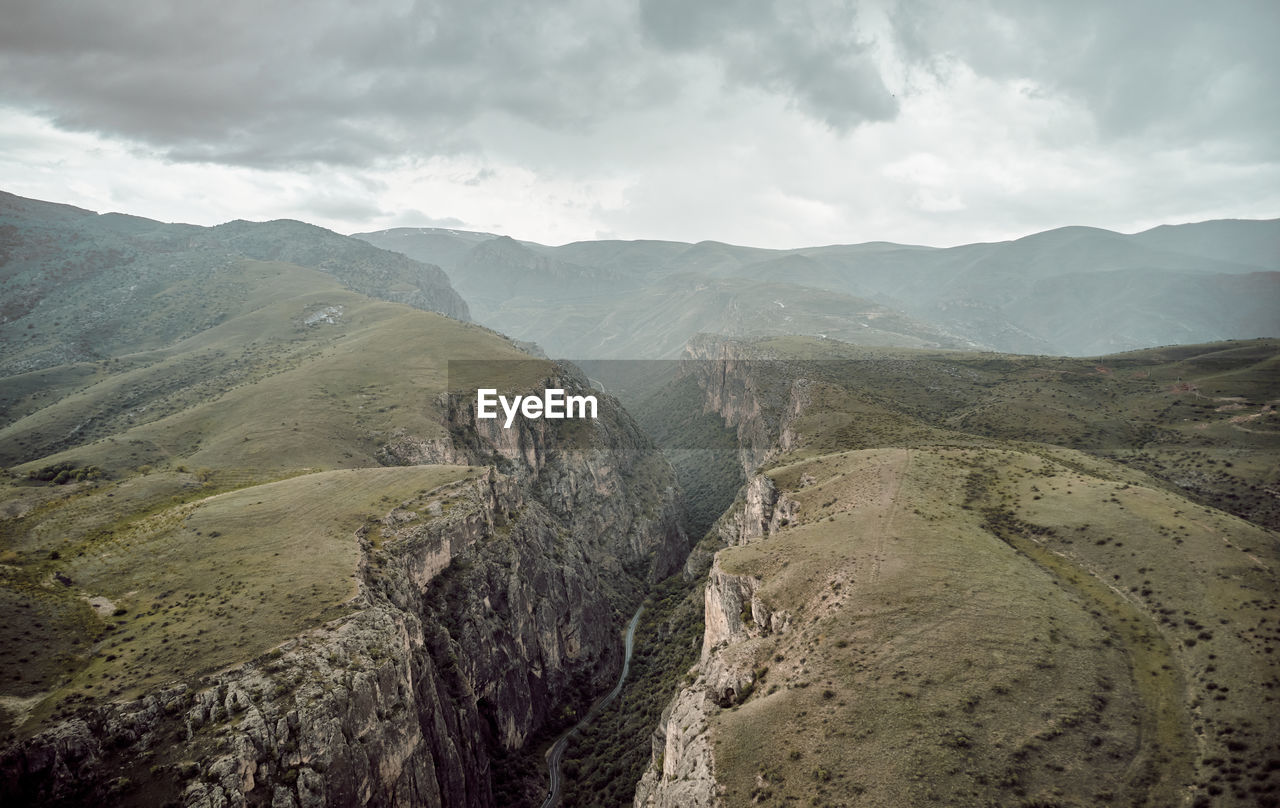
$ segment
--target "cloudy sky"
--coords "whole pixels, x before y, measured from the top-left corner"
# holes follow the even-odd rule
[[[843,0],[501,0],[370,2],[226,0],[218,3],[17,1],[5,3],[0,33],[0,188],[21,195],[167,220],[211,224],[233,219],[301,218],[345,233],[399,226],[441,226],[492,231],[548,243],[597,238],[709,239],[776,247],[876,240],[942,245],[1009,238],[1061,225],[1086,224],[1130,232],[1165,222],[1280,217],[1280,4],[1273,0],[1205,2]]]

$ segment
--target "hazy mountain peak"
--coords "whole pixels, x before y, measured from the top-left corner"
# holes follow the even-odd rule
[[[475,305],[481,320],[505,332],[541,343],[555,356],[668,356],[699,328],[738,334],[822,334],[872,344],[980,346],[1017,352],[1090,354],[1178,342],[1280,334],[1280,308],[1266,279],[1246,278],[1250,273],[1280,269],[1280,221],[1225,221],[1171,226],[1131,236],[1090,226],[1066,226],[1008,241],[937,248],[880,241],[779,250],[753,248],[710,239],[692,243],[652,241],[580,241],[555,248],[498,235],[476,243],[476,234],[388,231],[367,235],[367,241],[449,268],[461,292]]]

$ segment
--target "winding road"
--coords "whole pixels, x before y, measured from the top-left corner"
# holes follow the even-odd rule
[[[612,690],[594,703],[583,718],[556,740],[547,755],[550,784],[550,790],[540,808],[555,808],[559,803],[561,787],[560,765],[569,739],[592,720],[613,700],[619,695],[629,672],[629,667],[633,649],[635,630],[644,607],[641,605],[631,619],[626,632],[625,641],[624,665],[617,683]]]

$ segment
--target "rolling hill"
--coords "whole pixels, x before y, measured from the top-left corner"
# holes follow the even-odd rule
[[[160,347],[209,328],[253,308],[252,287],[236,275],[243,260],[287,263],[325,273],[348,290],[468,320],[468,310],[441,270],[301,222],[232,222],[212,228],[163,223],[119,214],[97,214],[69,206],[31,200],[0,192],[0,370],[5,376]]]
[[[333,806],[363,801],[486,806],[525,799],[540,785],[494,772],[588,704],[622,664],[613,638],[654,580],[679,566],[687,550],[672,470],[615,401],[605,397],[594,420],[525,422],[509,430],[475,417],[474,388],[481,383],[526,394],[552,387],[585,392],[586,382],[574,368],[533,357],[511,341],[473,322],[440,270],[301,223],[235,223],[207,229],[127,219],[6,197],[6,333],[0,375],[0,800],[8,804],[258,804],[266,794],[303,802],[323,791]]]

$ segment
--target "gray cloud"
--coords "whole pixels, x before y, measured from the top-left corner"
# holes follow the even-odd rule
[[[871,41],[860,21],[855,2],[796,2],[789,0],[714,0],[689,4],[683,0],[640,0],[640,19],[648,40],[669,51],[707,55],[723,66],[728,80],[741,85],[761,88],[791,97],[804,112],[841,130],[863,122],[892,119],[898,107],[870,54]]]
[[[1189,0],[1135,0],[1121,3],[1099,0],[1072,2],[998,0],[970,5],[929,0],[899,4],[892,15],[896,40],[909,62],[944,65],[946,58],[956,58],[981,75],[1002,79],[1030,79],[1047,91],[1073,99],[1091,111],[1100,135],[1106,139],[1145,138],[1151,148],[1189,146],[1215,141],[1245,149],[1255,156],[1280,157],[1280,140],[1273,135],[1280,125],[1280,47],[1280,5],[1270,0],[1248,0],[1211,4]]]
[[[664,58],[671,51],[702,57],[732,85],[788,96],[801,111],[838,128],[891,117],[897,108],[860,40],[856,16],[846,4],[750,2],[688,4],[657,0],[632,8],[629,3],[580,0],[549,4],[479,0],[464,4],[427,0],[353,7],[343,2],[178,4],[135,0],[112,4],[27,3],[0,28],[0,100],[38,111],[65,129],[126,138],[158,149],[172,159],[275,168],[309,164],[368,165],[392,153],[447,154],[484,149],[484,137],[470,128],[480,116],[503,115],[554,131],[589,131],[598,121],[631,109],[661,106],[680,94],[694,65]]]
[[[613,116],[671,105],[697,71],[714,70],[727,86],[786,98],[793,108],[840,131],[897,116],[900,104],[883,77],[884,53],[895,53],[910,65],[944,65],[957,59],[984,77],[1030,79],[1089,108],[1103,137],[1149,136],[1173,144],[1216,138],[1227,145],[1274,154],[1280,103],[1274,77],[1280,74],[1280,6],[1269,0],[1210,5],[1199,2],[1026,2],[1022,0],[889,2],[890,28],[873,30],[860,3],[838,0],[570,0],[556,3],[420,0],[354,6],[338,1],[202,4],[139,0],[108,4],[54,2],[8,9],[0,33],[0,101],[37,111],[67,130],[97,132],[154,147],[172,159],[276,168],[317,163],[362,166],[391,155],[482,152],[487,144],[480,118],[504,116],[554,132],[587,132]]]
[[[445,154],[476,146],[462,128],[482,113],[500,112],[550,128],[583,126],[616,108],[642,100],[628,59],[635,37],[617,21],[617,6],[580,0],[555,7],[490,0],[464,4],[437,2],[351,6],[343,2],[178,4],[162,3],[78,4],[74,15],[64,3],[28,4],[0,27],[0,99],[42,112],[64,128],[124,137],[157,147],[174,159],[275,167],[313,162],[360,165],[394,153]]]
[[[123,0],[112,4],[18,0],[0,22],[0,172],[15,189],[102,209],[127,204],[163,217],[307,217],[347,231],[402,224],[457,223],[415,213],[420,207],[494,231],[504,221],[526,238],[570,240],[606,230],[625,236],[711,238],[789,245],[869,237],[950,244],[1078,222],[1122,228],[1139,221],[1276,214],[1280,111],[1280,6],[1272,0],[1234,0],[1230,3],[1009,0],[471,0],[381,0],[356,6],[339,0],[229,0],[216,4]]]

